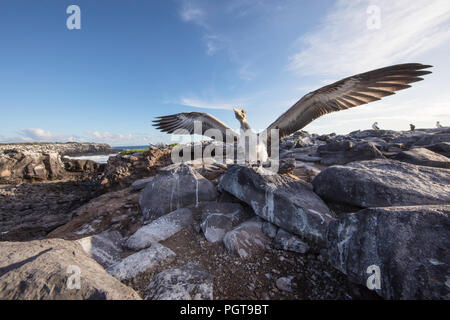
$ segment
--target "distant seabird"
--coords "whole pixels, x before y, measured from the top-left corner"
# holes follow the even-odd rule
[[[374,130],[380,130],[379,125],[378,127],[378,122],[374,122],[376,123],[373,123],[372,128]]]
[[[415,125],[414,124],[410,124],[410,131],[415,131]]]
[[[387,67],[348,77],[309,93],[304,96],[270,125],[266,130],[269,137],[271,129],[278,129],[280,139],[293,133],[303,128],[314,120],[326,114],[347,109],[379,100],[383,97],[393,95],[397,91],[412,87],[408,84],[423,80],[422,76],[432,72],[424,70],[433,66],[414,63],[409,64],[401,64]],[[211,138],[218,140],[213,134],[206,132],[210,129],[218,129],[222,133],[221,142],[230,141],[240,135],[225,124],[210,114],[197,112],[190,112],[158,117],[153,125],[164,132],[173,133],[178,129],[183,129],[194,135],[194,122],[202,122],[202,134]],[[268,151],[270,147],[270,137],[265,141],[260,141],[257,147],[258,155],[258,160],[265,162],[268,158]],[[235,115],[241,126],[241,132],[250,129],[246,116],[245,110],[234,108]]]
[[[442,128],[442,126],[439,121],[437,121],[436,126],[436,128]]]

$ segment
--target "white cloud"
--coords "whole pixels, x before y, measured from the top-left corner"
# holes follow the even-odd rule
[[[239,105],[239,103],[231,103],[204,101],[199,99],[183,98],[179,101],[179,104],[192,107],[206,109],[220,109],[231,110],[237,105]]]
[[[203,11],[202,11],[199,9],[192,8],[188,8],[188,9],[183,10],[181,14],[184,21],[188,22],[191,21],[200,21],[200,19],[203,15]]]
[[[256,73],[255,72],[251,70],[250,65],[249,63],[245,64],[238,70],[239,77],[244,80],[250,81],[251,80],[255,77]]]
[[[205,11],[195,4],[194,1],[188,0],[183,0],[181,8],[179,12],[182,21],[187,22],[194,23],[203,27],[208,28],[208,27],[205,21],[206,16]]]
[[[387,65],[408,61],[442,44],[450,38],[450,0],[418,0],[414,1],[406,0],[379,0],[369,1],[340,0],[316,30],[301,37],[299,41],[302,47],[299,52],[290,57],[290,63],[288,68],[302,74],[335,75],[345,75],[362,72]],[[376,5],[380,10],[380,29],[369,29],[366,22],[370,17],[366,10],[370,5]]]
[[[71,142],[77,139],[73,136],[68,136],[63,134],[50,132],[50,131],[39,128],[29,128],[27,129],[23,129],[19,131],[20,136],[21,134],[20,140],[24,141],[43,142],[41,141],[50,142],[56,142],[67,141]]]
[[[102,132],[96,131],[91,132],[86,132],[87,136],[86,135],[85,140],[111,144],[114,145],[143,145],[147,144],[151,142],[153,143],[156,141],[154,137],[147,134],[137,134],[127,133],[123,134],[119,133],[113,133],[106,131]]]

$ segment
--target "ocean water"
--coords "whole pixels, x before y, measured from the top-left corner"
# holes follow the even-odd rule
[[[98,163],[107,163],[108,159],[112,156],[115,156],[119,153],[112,153],[114,154],[102,155],[97,155],[77,156],[75,157],[65,156],[66,158],[73,159],[86,160],[90,160],[94,161]],[[137,150],[143,149],[147,149],[149,148],[148,144],[147,146],[128,146],[112,147],[115,149],[119,151],[119,152],[128,150],[139,149]]]
[[[66,158],[78,160],[90,160],[94,161],[98,163],[107,163],[109,157],[117,155],[117,153],[113,154],[105,155],[97,155],[79,156],[75,157],[67,156],[63,156]]]

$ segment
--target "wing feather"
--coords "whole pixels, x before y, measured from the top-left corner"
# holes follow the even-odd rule
[[[195,122],[201,123],[201,134],[223,142],[230,141],[234,141],[238,134],[225,124],[210,114],[197,112],[191,112],[189,113],[180,113],[172,115],[156,117],[156,120],[153,120],[155,127],[161,131],[171,134],[176,132],[178,130],[185,130],[190,134],[194,134],[195,126]],[[214,136],[211,131],[207,131],[211,129],[215,129],[221,131],[222,138]]]
[[[332,84],[321,88],[306,95],[296,103],[267,128],[269,129],[279,129],[280,138],[291,134],[301,129],[319,117],[329,113],[347,109],[379,100],[386,96],[393,95],[397,91],[403,90],[411,87],[411,83],[422,81],[421,76],[426,75],[432,71],[424,70],[433,66],[414,63],[391,66],[348,77]]]

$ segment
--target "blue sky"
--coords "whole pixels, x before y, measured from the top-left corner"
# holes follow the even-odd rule
[[[234,128],[239,127],[230,108],[237,105],[246,109],[253,129],[262,130],[306,93],[347,76],[396,63],[417,62],[434,65],[433,74],[411,88],[378,102],[322,117],[304,129],[316,133],[345,133],[358,129],[369,128],[375,120],[385,129],[407,130],[412,122],[418,127],[432,127],[438,119],[445,125],[450,125],[450,73],[450,0],[391,1],[321,0],[250,1],[246,0],[163,0],[146,1],[90,0],[1,0],[0,5],[0,142],[19,141],[87,141],[104,142],[114,145],[138,145],[160,142],[169,142],[173,139],[151,127],[151,120],[156,116],[189,111],[209,112]],[[74,4],[81,8],[81,30],[67,30],[67,7]],[[367,21],[374,15],[373,6],[378,9],[378,28],[368,28]]]

